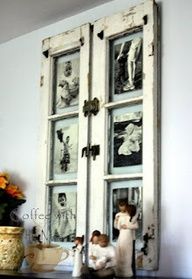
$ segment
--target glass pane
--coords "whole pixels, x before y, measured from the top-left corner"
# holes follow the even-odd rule
[[[65,112],[71,111],[77,109],[79,101],[79,84],[80,62],[80,53],[78,52],[74,52],[76,53],[60,56],[55,58],[54,60],[53,83],[53,90],[54,94],[53,103],[53,113],[59,114]]]
[[[51,188],[50,193],[49,199],[50,201],[50,220],[49,227],[50,237],[50,241],[57,242],[73,242],[76,235],[76,215],[77,193],[77,187],[74,185],[66,185],[64,186],[55,186]]]
[[[110,48],[110,70],[111,68],[110,77],[110,101],[114,101],[131,98],[133,97],[137,97],[142,95],[142,82],[143,60],[143,55],[142,50],[143,38],[142,40],[143,35],[141,31],[137,33],[131,34],[111,41]]]
[[[119,174],[122,173],[136,173],[142,171],[142,114],[143,116],[142,109],[142,105],[135,105],[124,108],[116,109],[112,110],[111,116],[110,147],[109,173]]]
[[[76,178],[77,174],[78,158],[78,120],[77,116],[72,118],[69,118],[53,122],[52,125],[52,150],[50,166],[50,179],[59,180],[68,178],[68,179],[72,178]]]
[[[136,257],[139,259],[143,245],[143,230],[142,226],[143,220],[143,210],[142,206],[143,202],[142,187],[142,180],[131,180],[127,181],[123,181],[113,182],[108,185],[109,189],[109,215],[110,213],[109,220],[109,229],[111,242],[116,242],[119,236],[119,230],[114,227],[114,220],[117,213],[119,216],[120,211],[119,207],[119,203],[125,202],[129,205],[136,207],[136,212],[132,218],[128,219],[125,218],[124,214],[120,215],[118,222],[126,222],[127,219],[133,223],[138,221],[138,229],[135,230],[136,241],[135,245],[136,251]]]

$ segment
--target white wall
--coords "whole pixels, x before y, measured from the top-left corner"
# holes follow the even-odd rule
[[[191,185],[192,175],[190,159],[192,158],[192,134],[190,129],[192,116],[191,106],[192,102],[192,76],[191,72],[192,56],[191,50],[192,40],[191,30],[192,22],[192,0],[164,0],[160,2],[162,10],[162,137],[162,162],[161,205],[161,233],[160,256],[160,267],[158,272],[141,273],[158,276],[183,277],[192,277],[192,267],[191,263],[192,253],[192,241],[191,237],[192,227],[192,222],[190,214],[192,210],[192,189]],[[40,133],[39,127],[40,117],[40,92],[39,87],[41,52],[41,42],[44,38],[73,28],[86,22],[91,22],[106,15],[110,15],[140,2],[139,0],[114,0],[109,3],[56,23],[0,45],[0,169],[10,171],[17,182],[26,187],[27,203],[24,207],[23,213],[34,207],[35,198],[38,193],[38,188],[43,186],[38,183],[39,137]]]

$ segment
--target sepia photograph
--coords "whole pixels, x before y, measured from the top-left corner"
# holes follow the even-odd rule
[[[55,67],[54,78],[56,79],[54,82],[55,91],[55,95],[56,101],[55,99],[56,106],[55,110],[57,113],[68,107],[74,106],[78,105],[79,91],[79,79],[80,65],[80,61],[79,52],[75,52],[77,53],[66,55],[64,55],[55,59]]]
[[[59,175],[60,176],[72,173],[76,173],[77,171],[78,159],[78,129],[77,118],[70,118],[72,119],[67,119],[56,121],[54,126],[53,133],[54,131],[53,158],[52,163],[53,173],[52,175],[54,179],[55,178]]]
[[[77,194],[75,189],[71,186],[55,186],[52,193],[51,200],[51,241],[58,242],[73,242],[76,235],[76,204]]]
[[[113,83],[112,87],[113,87],[114,94],[121,94],[127,92],[131,92],[135,90],[142,89],[142,71],[143,65],[142,67],[143,62],[142,45],[142,39],[141,32],[137,34],[128,36],[120,40],[114,40],[112,47],[112,70],[113,68],[111,82]]]
[[[113,116],[113,147],[112,145],[113,151],[113,167],[121,167],[138,165],[142,164],[142,111],[132,112]]]

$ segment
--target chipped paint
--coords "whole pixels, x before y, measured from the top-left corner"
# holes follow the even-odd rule
[[[41,76],[40,79],[40,87],[42,87],[44,83],[44,76]]]
[[[154,42],[151,42],[148,46],[149,54],[147,55],[151,56],[154,56]]]

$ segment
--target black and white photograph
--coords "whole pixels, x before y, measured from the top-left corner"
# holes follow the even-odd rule
[[[61,112],[66,108],[76,106],[78,105],[79,91],[79,81],[80,63],[79,52],[77,52],[73,54],[66,55],[56,58],[55,63],[55,71],[54,75],[56,80],[55,83],[56,98],[55,103],[56,101],[56,107],[55,109],[57,113],[61,111]]]
[[[52,193],[51,200],[51,225],[51,241],[58,242],[73,242],[76,235],[76,204],[77,194],[75,189],[71,186],[55,186]]]
[[[142,238],[142,187],[126,187],[128,188],[122,187],[124,188],[117,188],[112,190],[112,203],[111,201],[112,209],[112,223],[111,221],[112,227],[111,231],[112,233],[112,241],[116,241],[118,237],[119,233],[119,230],[115,229],[113,224],[114,224],[115,215],[119,212],[119,203],[124,202],[128,204],[128,205],[132,205],[136,208],[136,212],[137,220],[139,227],[136,231],[136,238],[138,239]]]
[[[119,115],[113,115],[113,144],[112,146],[113,150],[113,167],[120,167],[140,165],[142,164],[142,114],[141,110],[136,112],[131,112]]]
[[[53,173],[52,175],[54,179],[62,176],[68,174],[77,172],[78,158],[78,129],[77,118],[69,118],[71,119],[67,119],[56,121],[53,130],[54,134],[53,159],[53,164],[52,162],[53,169]]]
[[[118,39],[113,42],[112,51],[112,70],[113,68],[112,74],[112,78],[111,82],[113,83],[113,88],[114,94],[121,94],[127,92],[131,92],[142,88],[142,69],[143,65],[142,42],[142,38],[141,33],[126,37],[121,40]]]

